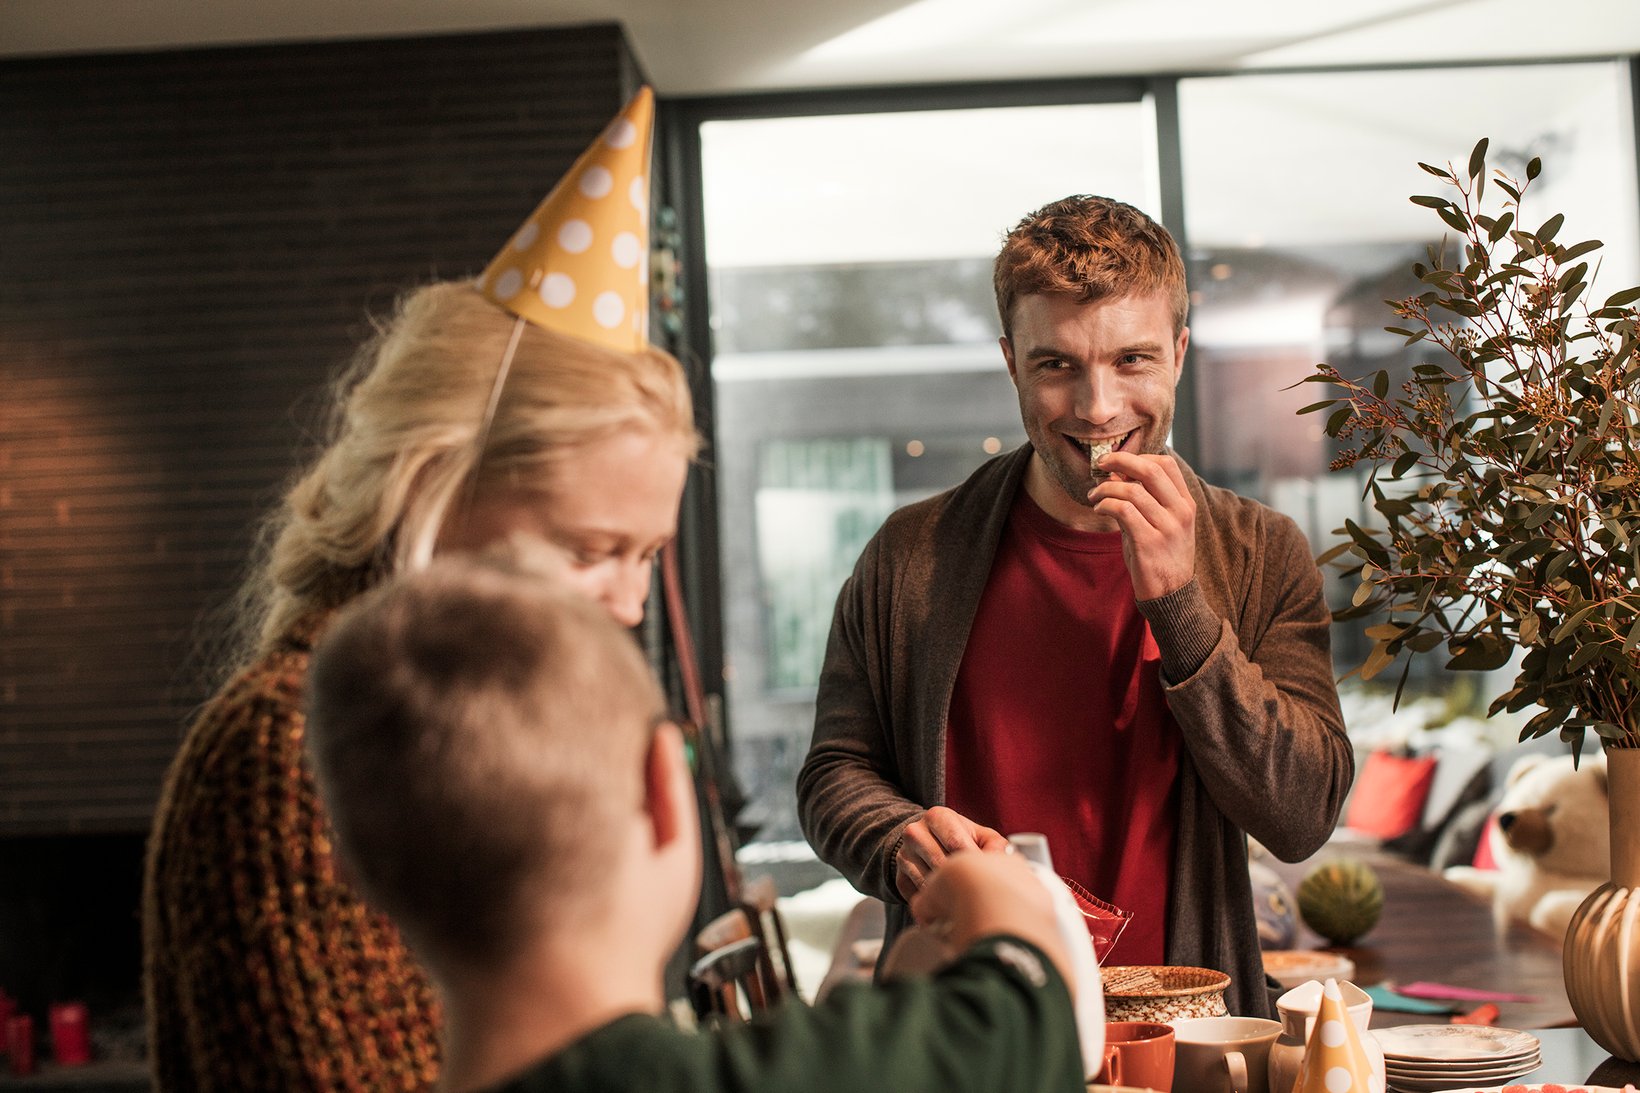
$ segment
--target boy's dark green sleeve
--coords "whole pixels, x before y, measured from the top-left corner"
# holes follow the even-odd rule
[[[1084,1081],[1071,999],[1067,987],[1050,960],[1027,941],[998,936],[979,943],[940,975],[876,987],[855,985],[839,988],[820,1007],[783,1009],[770,1023],[730,1029],[715,1040],[713,1055],[719,1082],[701,1088],[729,1091],[802,1090],[817,1093],[867,1093],[876,1089],[896,1093],[1083,1093]]]
[[[821,1006],[786,1005],[752,1023],[701,1034],[683,1033],[655,1017],[633,1015],[604,1026],[500,1089],[508,1093],[772,1093],[1083,1093],[1082,1067],[1069,991],[1050,961],[1027,941],[997,936],[978,943],[939,975],[877,987],[862,984],[840,987]]]

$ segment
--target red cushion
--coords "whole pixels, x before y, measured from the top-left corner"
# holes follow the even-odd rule
[[[1395,838],[1414,830],[1419,822],[1436,768],[1437,758],[1433,755],[1403,758],[1382,750],[1370,754],[1358,776],[1345,818],[1346,827],[1385,839]]]
[[[1497,830],[1497,824],[1496,815],[1488,817],[1487,821],[1482,830],[1472,862],[1473,868],[1497,871],[1498,867],[1493,849],[1492,840]]]

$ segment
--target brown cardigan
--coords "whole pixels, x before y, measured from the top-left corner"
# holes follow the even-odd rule
[[[1167,936],[1168,962],[1223,969],[1233,976],[1227,1000],[1232,1014],[1269,1015],[1246,860],[1246,833],[1286,861],[1313,854],[1331,832],[1353,776],[1353,759],[1338,707],[1321,576],[1294,521],[1256,502],[1203,482],[1179,461],[1196,505],[1196,579],[1173,594],[1139,604],[1159,646],[1168,703],[1183,735],[1177,841]],[[895,852],[906,824],[944,799],[944,749],[948,706],[971,626],[1003,529],[1033,450],[1028,445],[987,462],[957,488],[895,512],[868,544],[840,594],[820,680],[813,742],[797,783],[800,823],[819,855],[866,893],[888,901],[890,937],[906,922],[894,881]]]
[[[189,731],[170,772],[150,838],[144,896],[144,979],[155,1087],[163,1093],[281,1093],[431,1089],[439,1074],[441,1014],[430,982],[388,919],[368,906],[341,873],[306,752],[302,691],[314,642],[329,616],[321,612],[304,616],[271,652],[234,678],[206,707]]]

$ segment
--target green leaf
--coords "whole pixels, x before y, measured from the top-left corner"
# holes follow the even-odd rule
[[[1368,681],[1394,662],[1394,656],[1388,652],[1384,644],[1375,645],[1361,667],[1361,677],[1363,681]]]
[[[1468,160],[1468,172],[1471,179],[1483,176],[1485,169],[1485,156],[1489,142],[1488,138],[1482,137],[1474,147]]]
[[[1340,400],[1334,398],[1310,404],[1295,412],[1299,415],[1303,415],[1317,411],[1333,405]]]
[[[1535,234],[1539,242],[1545,244],[1550,242],[1563,224],[1565,215],[1558,213],[1551,216],[1538,230]]]
[[[1416,652],[1427,653],[1441,643],[1442,637],[1441,632],[1434,630],[1424,630],[1406,641],[1407,646]]]
[[[1374,506],[1380,514],[1392,520],[1396,520],[1412,515],[1415,510],[1411,502],[1401,498],[1381,498],[1374,502]]]
[[[1523,522],[1524,528],[1535,529],[1547,521],[1549,517],[1553,515],[1557,505],[1552,502],[1547,502],[1537,506]]]
[[[1506,642],[1495,640],[1477,639],[1457,647],[1456,655],[1448,661],[1446,667],[1455,670],[1489,671],[1501,667],[1508,662],[1512,654],[1512,647]]]
[[[1597,643],[1593,643],[1582,646],[1574,653],[1567,665],[1567,671],[1575,672],[1583,668],[1602,655],[1604,650],[1603,646]]]
[[[1551,635],[1551,641],[1558,642],[1571,633],[1599,608],[1599,603],[1587,603],[1569,616],[1555,628]]]
[[[1434,176],[1447,181],[1455,182],[1456,180],[1444,169],[1436,167],[1424,162],[1420,161],[1417,165],[1426,172]]]
[[[1344,530],[1362,549],[1367,559],[1382,568],[1388,568],[1390,554],[1385,546],[1352,521],[1346,518]]]
[[[1392,699],[1392,710],[1398,710],[1401,699],[1410,673],[1412,658],[1408,657],[1404,665]]]
[[[1535,612],[1525,615],[1519,622],[1519,640],[1522,644],[1530,645],[1535,643],[1539,634],[1540,624],[1539,618]]]
[[[1598,421],[1596,432],[1601,435],[1605,434],[1618,407],[1617,399],[1609,399],[1603,404]]]
[[[1467,234],[1470,226],[1463,216],[1454,208],[1449,206],[1437,210],[1439,216],[1446,224],[1460,233]]]
[[[1640,621],[1638,619],[1627,635],[1623,647],[1624,654],[1632,653],[1636,648],[1640,648]]]
[[[1556,554],[1546,566],[1543,580],[1546,584],[1552,582],[1562,575],[1568,566],[1577,559],[1577,553],[1572,550],[1565,550]]]
[[[1545,734],[1571,714],[1571,708],[1562,706],[1549,708],[1533,716],[1522,729],[1521,737],[1522,741],[1529,736],[1540,736]]]
[[[1347,403],[1333,412],[1329,417],[1325,426],[1325,432],[1330,436],[1337,437],[1355,412],[1353,406]]]
[[[1387,396],[1389,387],[1389,377],[1387,371],[1383,370],[1379,370],[1374,376],[1373,383],[1373,389],[1374,395],[1381,400]]]
[[[1640,299],[1640,286],[1636,286],[1618,292],[1608,297],[1605,303],[1605,307],[1618,307],[1630,304]]]
[[[1451,201],[1437,196],[1429,195],[1412,195],[1409,200],[1416,205],[1434,209],[1448,208],[1452,205]]]
[[[1560,251],[1556,256],[1558,261],[1565,262],[1602,247],[1602,243],[1597,240],[1588,240]]]
[[[1540,157],[1534,157],[1528,161],[1526,169],[1526,176],[1528,183],[1534,180],[1541,174],[1542,166]]]

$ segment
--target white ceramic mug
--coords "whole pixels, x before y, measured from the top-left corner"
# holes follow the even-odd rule
[[[1268,1078],[1270,1052],[1283,1027],[1280,1022],[1265,1019],[1227,1016],[1183,1019],[1172,1022],[1175,1032],[1175,1089],[1213,1093],[1271,1093]]]

